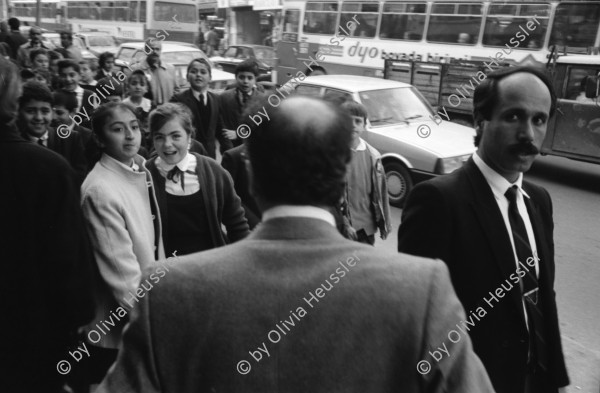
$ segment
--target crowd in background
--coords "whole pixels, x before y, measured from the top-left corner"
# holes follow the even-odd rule
[[[27,198],[62,199],[60,204],[43,208],[35,201],[28,202],[33,210],[25,223],[39,229],[30,238],[33,256],[10,255],[15,260],[55,263],[51,289],[41,276],[34,280],[40,287],[29,294],[32,310],[47,307],[40,315],[58,323],[42,334],[40,326],[4,333],[25,339],[35,336],[35,368],[44,372],[26,377],[10,391],[60,391],[66,381],[56,370],[56,363],[84,341],[90,354],[75,366],[67,384],[76,392],[89,391],[89,387],[100,382],[116,358],[125,320],[119,322],[97,343],[84,338],[94,326],[132,308],[131,297],[139,287],[143,270],[157,261],[220,247],[244,238],[260,223],[262,212],[253,188],[245,142],[236,130],[246,112],[267,95],[257,82],[258,66],[252,58],[236,66],[236,84],[219,95],[209,90],[212,68],[202,57],[190,62],[186,73],[189,89],[178,86],[173,67],[161,61],[161,42],[152,39],[145,42],[146,59],[124,72],[115,69],[113,53],[102,53],[97,64],[83,59],[72,45],[72,33],[61,32],[62,48],[48,49],[41,39],[41,28],[31,27],[28,40],[20,35],[18,19],[12,17],[0,48],[2,130],[12,154],[23,150],[24,165],[17,158],[3,165],[16,165],[18,170],[28,168],[23,183],[10,185],[14,200],[24,200],[20,195],[27,188]],[[339,231],[354,240],[373,245],[378,229],[384,239],[391,230],[385,176],[378,152],[359,138],[368,118],[365,108],[356,103],[344,103],[343,107],[354,120],[352,133],[354,158],[349,168],[345,192],[333,212]],[[32,361],[22,354],[13,357],[16,376],[21,365]],[[18,352],[17,348],[10,348],[5,354]],[[66,305],[68,310],[57,310],[58,305]],[[43,296],[44,305],[34,296]]]

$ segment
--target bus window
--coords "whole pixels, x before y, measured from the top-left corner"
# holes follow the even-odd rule
[[[137,22],[138,20],[138,2],[136,1],[131,1],[130,3],[130,7],[129,18],[130,22]]]
[[[174,21],[173,17],[176,17],[177,22],[190,23],[195,23],[196,13],[196,9],[194,5],[190,4],[171,3],[161,2],[156,2],[154,5],[154,21]]]
[[[304,33],[313,34],[333,35],[337,24],[338,4],[333,2],[320,3],[312,2],[307,2],[306,7],[303,31]]]
[[[581,67],[571,67],[569,71],[569,76],[564,97],[567,99],[582,102],[595,103],[596,100],[592,98],[587,98],[585,95],[585,83],[588,76],[596,76],[600,70],[592,68],[579,66]]]
[[[146,1],[145,0],[141,0],[143,1],[140,1],[140,8],[139,21],[143,23],[145,23],[147,19],[146,17],[147,15]]]
[[[426,3],[385,3],[384,5],[380,32],[378,36],[382,39],[422,40],[423,31],[425,22],[426,7]]]
[[[482,13],[482,5],[479,3],[437,3],[432,6],[431,16],[428,28],[427,41],[449,43],[459,43],[463,45],[473,45],[477,42],[481,25]]]
[[[115,3],[115,20],[118,21],[128,21],[129,19],[128,13],[129,11],[129,6],[128,2],[124,1],[120,1]]]
[[[376,32],[379,12],[379,3],[354,3],[346,2],[343,3],[340,21],[340,28],[344,29],[348,29],[348,26],[355,26],[355,31],[349,32],[351,36],[367,38],[373,38]]]
[[[583,48],[591,47],[595,46],[596,37],[598,30],[600,18],[600,4],[591,4],[587,3],[581,4],[571,4],[559,4],[556,9],[556,14],[552,28],[552,32],[550,40],[550,45],[566,46],[570,47]]]
[[[550,9],[550,5],[544,4],[491,4],[488,12],[488,16],[486,19],[483,40],[483,46],[497,46],[501,47],[507,45],[511,47],[518,47],[522,49],[540,49],[543,45],[548,23],[548,18]],[[519,39],[514,35],[520,31],[522,27],[526,29],[527,22],[532,21],[532,17],[540,23],[533,30],[528,32],[529,36],[524,39]]]
[[[299,26],[300,10],[292,9],[294,10],[286,10],[285,12],[283,26],[282,41],[289,42],[297,42],[298,38]]]

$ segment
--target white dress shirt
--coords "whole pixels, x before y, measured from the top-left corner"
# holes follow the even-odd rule
[[[331,213],[324,209],[315,206],[305,205],[279,205],[263,211],[262,221],[265,222],[271,219],[285,217],[300,217],[320,219],[336,227],[335,219]]]
[[[523,177],[522,172],[515,183],[511,184],[503,177],[491,168],[479,157],[477,153],[474,153],[473,158],[476,165],[482,173],[487,182],[491,188],[503,218],[512,246],[515,259],[515,266],[518,266],[518,260],[508,213],[509,206],[509,202],[505,195],[506,191],[515,184],[518,188],[517,199],[517,205],[520,215],[524,222],[529,242],[534,256],[536,260],[535,265],[536,275],[539,275],[538,255],[535,238],[530,218],[523,197],[530,198],[528,194],[522,189],[522,183]],[[525,266],[527,261],[521,261]]]
[[[159,172],[165,179],[165,184],[166,192],[172,195],[182,196],[194,194],[200,190],[200,186],[199,179],[196,173],[197,158],[193,154],[188,153],[180,162],[175,165],[166,164],[159,156],[156,160],[156,164]],[[167,178],[167,173],[175,167],[176,166],[183,172],[185,189],[182,188],[182,180],[178,177],[175,178],[176,182]]]
[[[204,100],[204,102],[203,100],[205,107],[208,103],[207,98],[207,93],[206,91],[202,92],[199,92],[193,89],[191,90],[194,97],[199,103],[200,101],[200,95],[202,95]]]
[[[29,134],[27,134],[29,140],[37,144],[39,144],[40,139],[45,147],[48,147],[48,142],[49,134],[47,130],[41,137],[36,137]]]

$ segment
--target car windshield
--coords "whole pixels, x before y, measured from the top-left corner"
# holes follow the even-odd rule
[[[275,53],[273,49],[259,48],[260,49],[255,48],[254,51],[256,58],[262,60],[271,59],[275,58]]]
[[[116,46],[116,42],[112,36],[89,36],[88,39],[89,44],[91,47],[104,46]]]
[[[186,64],[190,63],[193,59],[200,58],[206,58],[201,51],[180,51],[176,52],[172,52],[162,53],[162,60],[168,63],[175,64]]]
[[[378,126],[401,123],[408,123],[412,121],[427,120],[433,113],[431,108],[417,91],[414,87],[400,87],[398,88],[375,90],[360,92],[359,96],[368,113],[368,117],[372,126]]]

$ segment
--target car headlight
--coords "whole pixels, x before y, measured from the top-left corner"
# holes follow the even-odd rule
[[[461,167],[468,159],[472,155],[468,154],[469,155],[455,156],[457,157],[442,158],[438,159],[436,166],[435,173],[440,174],[448,174]]]

